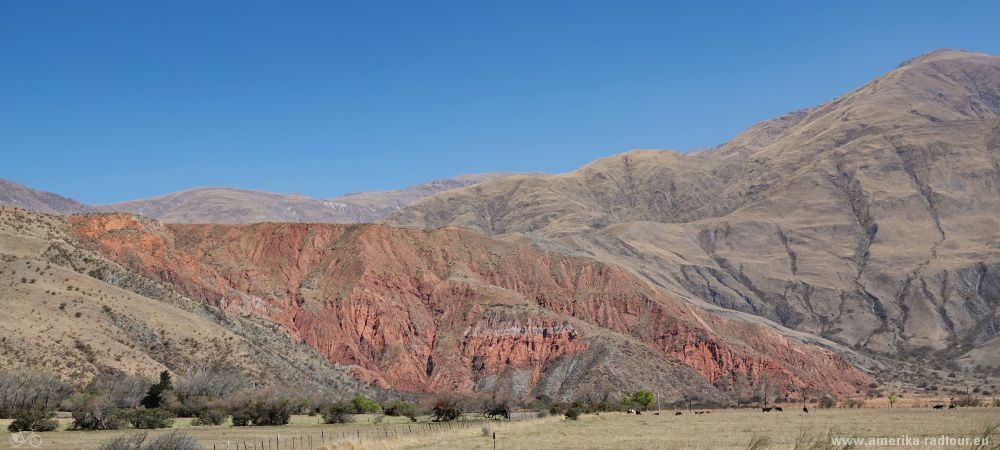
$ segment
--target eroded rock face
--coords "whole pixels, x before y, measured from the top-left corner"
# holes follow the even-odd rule
[[[645,367],[668,367],[678,377],[694,374],[701,380],[680,389],[663,380],[666,398],[695,393],[715,398],[725,394],[716,389],[735,377],[755,382],[763,378],[785,393],[808,387],[832,393],[852,393],[872,380],[829,349],[788,338],[767,326],[712,314],[657,290],[619,267],[502,241],[461,229],[416,230],[374,225],[278,224],[230,225],[166,225],[124,214],[70,216],[70,232],[83,244],[129,268],[172,285],[181,292],[238,314],[271,320],[333,362],[357,366],[352,375],[379,386],[421,392],[469,392],[495,389],[502,383],[514,395],[527,396],[540,391],[574,399],[583,384],[609,393],[649,384],[655,376],[642,374]],[[601,374],[573,380],[567,360],[590,366],[586,373]],[[641,347],[639,353],[656,357],[607,359],[609,351],[626,355]]]

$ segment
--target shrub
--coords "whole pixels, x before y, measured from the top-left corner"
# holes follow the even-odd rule
[[[866,403],[864,399],[846,399],[843,403],[844,407],[849,408],[863,408]]]
[[[219,409],[211,408],[209,409],[205,409],[199,412],[197,416],[191,423],[194,426],[221,425],[225,422],[228,416],[225,410]]]
[[[359,414],[372,413],[377,413],[381,411],[381,405],[374,401],[363,396],[359,395],[354,397],[351,401],[355,413]]]
[[[483,414],[491,418],[510,419],[510,409],[507,403],[503,402],[504,403],[499,403],[487,408],[487,409]]]
[[[170,433],[162,435],[149,441],[147,433],[143,432],[119,436],[104,442],[99,446],[99,450],[202,450],[202,445],[195,439],[179,431],[175,431]]]
[[[354,422],[351,414],[354,410],[353,405],[343,402],[338,402],[326,407],[323,412],[323,421],[327,424],[341,424]]]
[[[442,398],[435,401],[434,405],[432,408],[431,412],[434,417],[433,421],[452,421],[459,418],[463,412],[457,405],[457,403],[452,399]]]
[[[418,413],[418,408],[416,404],[400,400],[395,400],[384,406],[384,414],[391,416],[404,416],[409,418],[413,421],[415,421]]]
[[[135,429],[153,429],[168,428],[173,425],[172,415],[166,410],[154,408],[153,409],[141,408],[128,411],[127,415],[130,423]]]
[[[581,414],[581,413],[580,409],[576,408],[570,408],[566,410],[564,414],[566,419],[573,420],[578,420]]]
[[[73,419],[70,429],[77,430],[115,430],[125,428],[128,423],[127,414],[121,409],[111,404],[108,397],[94,394],[81,394],[71,398],[68,403]]]
[[[27,411],[20,411],[14,415],[14,421],[7,427],[10,432],[30,431],[37,432],[55,431],[59,425],[57,421],[53,419],[54,413],[50,411],[36,410],[29,410]]]
[[[819,401],[819,407],[827,409],[835,407],[837,402],[834,398],[827,396],[823,396]]]
[[[293,413],[302,409],[303,405],[302,401],[284,397],[265,397],[248,400],[232,409],[231,413],[234,426],[275,426],[288,424]]]
[[[952,404],[959,407],[977,407],[982,406],[983,401],[979,398],[974,396],[963,396],[952,401]]]

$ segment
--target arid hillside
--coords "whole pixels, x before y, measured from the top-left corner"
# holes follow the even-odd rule
[[[915,58],[854,91],[821,105],[761,123],[716,148],[689,154],[666,151],[634,151],[599,160],[571,173],[543,178],[527,176],[513,177],[432,196],[400,210],[385,221],[390,225],[430,228],[457,226],[615,264],[678,295],[771,319],[790,327],[872,352],[903,358],[930,357],[971,365],[1000,366],[1000,107],[1000,57],[946,49]]]
[[[872,379],[854,366],[874,363],[836,344],[721,309],[703,309],[660,291],[622,269],[586,258],[565,256],[455,228],[426,231],[371,225],[286,224],[223,225],[169,225],[125,214],[88,215],[66,217],[68,233],[82,246],[122,265],[128,270],[162,282],[187,297],[198,299],[233,316],[268,319],[333,363],[350,367],[351,375],[377,386],[418,392],[499,393],[517,398],[540,396],[563,399],[620,392],[645,385],[669,401],[689,395],[718,400],[732,395],[734,389],[770,388],[776,393],[796,395],[803,390],[841,394],[858,392]]]
[[[0,206],[0,300],[4,313],[0,318],[0,366],[9,370],[20,367],[52,371],[74,384],[85,383],[98,374],[137,374],[152,379],[160,370],[169,369],[180,377],[197,369],[218,368],[242,373],[261,386],[293,385],[344,392],[366,391],[370,389],[347,374],[352,368],[329,363],[308,347],[292,339],[279,327],[267,321],[230,314],[178,294],[169,286],[129,271],[119,265],[81,247],[67,233],[63,218]]]
[[[95,206],[96,210],[107,212],[123,211],[141,215],[168,223],[218,223],[233,224],[271,222],[336,223],[371,223],[386,217],[400,208],[430,195],[472,185],[481,182],[501,179],[510,175],[505,173],[466,174],[451,178],[440,179],[398,190],[353,193],[330,199],[321,199],[295,194],[284,194],[220,187],[200,188],[183,191],[152,198]]]

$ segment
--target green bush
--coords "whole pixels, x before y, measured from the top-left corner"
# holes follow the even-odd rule
[[[139,408],[127,412],[128,419],[133,428],[140,429],[152,429],[169,428],[173,425],[172,414],[168,411],[156,408]]]
[[[564,415],[565,415],[566,419],[573,420],[578,420],[581,414],[581,413],[580,409],[576,408],[570,408],[565,411]]]
[[[823,396],[819,401],[819,407],[822,408],[827,409],[835,407],[837,402],[834,398],[827,396]]]
[[[343,402],[339,402],[330,405],[325,408],[323,412],[323,421],[327,424],[339,424],[350,423],[354,421],[351,413],[354,411],[353,405]]]
[[[196,417],[192,420],[191,424],[194,426],[222,425],[226,420],[228,416],[225,410],[213,408],[205,409],[199,412]]]
[[[404,416],[409,418],[412,420],[416,420],[418,409],[417,405],[413,403],[400,400],[395,400],[384,406],[384,413],[389,416]]]
[[[275,426],[288,424],[292,415],[303,408],[302,401],[284,397],[276,398],[260,398],[247,401],[233,409],[231,413],[234,426]]]
[[[373,413],[377,413],[381,411],[381,405],[374,401],[363,396],[357,395],[351,401],[355,413],[360,414]]]
[[[147,392],[146,396],[141,401],[142,406],[151,409],[160,408],[164,402],[164,393],[172,389],[172,379],[170,373],[167,371],[161,371],[159,378],[159,382],[151,386]]]
[[[30,431],[37,432],[55,431],[59,425],[57,421],[53,419],[55,412],[40,410],[31,410],[29,411],[20,411],[14,415],[14,421],[7,427],[10,432]]]

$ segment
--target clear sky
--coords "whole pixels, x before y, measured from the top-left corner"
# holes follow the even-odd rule
[[[887,1],[773,2],[761,7],[744,2],[589,1],[316,1],[94,1],[0,0],[0,177],[93,204],[145,197],[197,186],[227,186],[328,197],[352,191],[394,188],[462,173],[494,171],[566,172],[597,158],[636,148],[691,149],[719,144],[755,122],[824,101],[852,89],[908,59],[937,48],[960,48],[1000,55],[1000,2]]]

